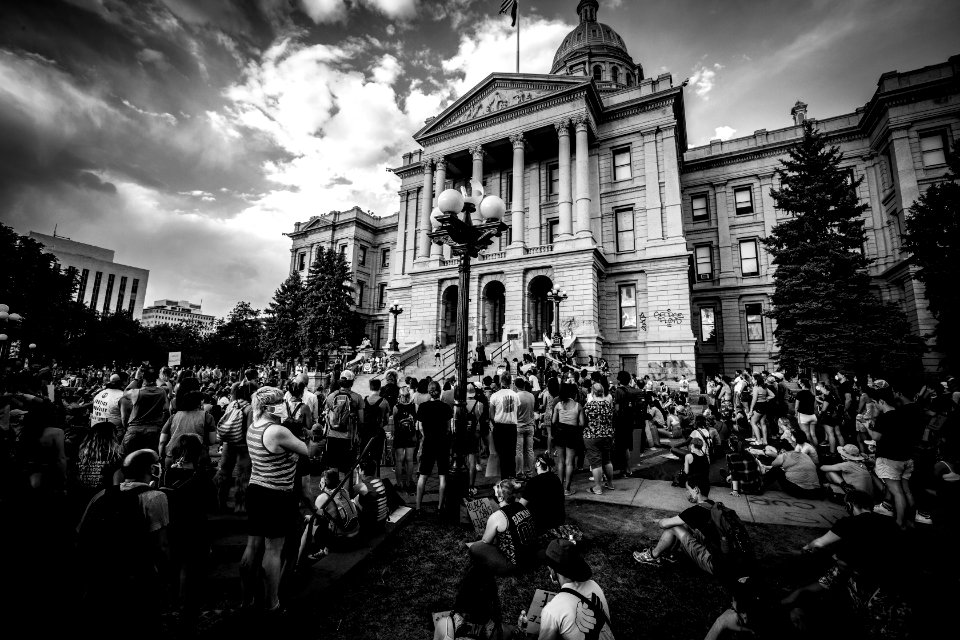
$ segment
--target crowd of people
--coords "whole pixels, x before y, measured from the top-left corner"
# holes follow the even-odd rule
[[[825,625],[827,595],[864,621],[863,628],[879,636],[895,633],[910,615],[911,568],[900,553],[906,529],[932,524],[949,572],[959,569],[955,544],[960,453],[956,424],[960,393],[953,379],[929,387],[838,372],[830,381],[792,380],[779,372],[716,374],[694,395],[686,375],[667,381],[620,372],[612,379],[600,367],[577,368],[531,354],[466,382],[466,404],[457,407],[457,379],[404,378],[394,369],[370,381],[366,398],[354,391],[354,371],[336,371],[326,388],[309,389],[307,376],[262,367],[237,370],[139,367],[64,371],[38,365],[5,373],[0,404],[3,508],[28,519],[34,545],[69,543],[78,552],[49,562],[66,562],[83,579],[73,595],[90,606],[114,596],[123,604],[118,614],[141,626],[170,610],[185,621],[198,616],[210,545],[209,514],[230,512],[245,518],[248,538],[240,565],[241,610],[279,616],[288,578],[328,554],[355,548],[382,532],[392,507],[411,500],[418,518],[434,516],[424,505],[429,477],[439,476],[437,514],[456,513],[492,480],[495,506],[479,539],[468,544],[469,565],[459,584],[450,617],[437,626],[437,637],[488,637],[492,629],[508,630],[497,602],[497,579],[545,566],[561,592],[543,612],[540,638],[612,637],[618,623],[581,552],[581,532],[567,521],[566,501],[578,491],[574,478],[585,472],[591,494],[602,495],[638,472],[634,463],[640,455],[678,461],[675,481],[692,506],[659,523],[661,534],[652,546],[632,552],[638,564],[662,568],[685,558],[732,589],[733,607],[719,616],[707,638],[745,629],[761,635],[787,628],[811,632]],[[721,485],[738,497],[776,488],[802,500],[835,500],[850,514],[802,549],[810,554],[826,550],[834,562],[820,579],[773,602],[748,533],[734,512],[709,498]],[[393,467],[392,482],[383,478],[382,466]]]

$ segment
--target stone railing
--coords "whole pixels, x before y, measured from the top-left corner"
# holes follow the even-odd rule
[[[539,254],[548,253],[553,251],[553,244],[547,244],[525,248],[525,255],[534,255]]]
[[[502,259],[506,257],[506,251],[500,251],[498,252],[494,252],[482,253],[478,256],[480,261],[485,261]]]
[[[447,259],[442,257],[440,260],[440,266],[443,267],[457,266],[459,263],[459,258],[451,258]]]

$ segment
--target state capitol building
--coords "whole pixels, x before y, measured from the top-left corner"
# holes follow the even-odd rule
[[[392,170],[400,179],[398,214],[380,217],[357,209],[329,213],[294,225],[290,269],[305,275],[319,246],[339,248],[354,272],[358,309],[375,348],[385,348],[393,332],[387,308],[396,299],[404,308],[397,334],[403,349],[421,342],[426,349],[455,340],[458,260],[428,238],[436,195],[446,188],[467,186],[473,177],[506,202],[508,231],[474,261],[470,281],[469,325],[470,347],[517,339],[517,348],[540,347],[552,330],[554,308],[545,296],[555,285],[569,294],[560,309],[562,332],[578,357],[603,356],[613,369],[661,378],[685,374],[698,378],[735,369],[774,369],[773,322],[765,316],[773,288],[773,265],[759,242],[786,214],[776,209],[769,191],[779,186],[775,172],[789,147],[801,139],[807,104],[784,105],[792,118],[791,126],[693,148],[687,145],[683,86],[675,86],[669,73],[647,78],[614,28],[597,21],[598,0],[579,1],[579,25],[562,40],[548,74],[493,73],[412,135],[418,146]],[[900,303],[917,334],[929,334],[934,322],[900,245],[904,213],[925,188],[946,173],[945,157],[960,128],[960,55],[915,71],[883,73],[869,102],[850,113],[816,119],[816,126],[842,151],[852,178],[864,177],[857,194],[869,206],[865,215],[866,251],[876,295]]]

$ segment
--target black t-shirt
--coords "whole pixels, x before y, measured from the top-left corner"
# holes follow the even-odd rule
[[[913,446],[922,440],[924,431],[930,420],[922,406],[917,403],[909,403],[899,407],[897,411],[900,416],[908,435],[909,441],[909,446]]]
[[[715,528],[713,527],[709,504],[704,503],[703,505],[696,505],[688,508],[678,515],[687,525],[696,529],[702,533],[707,539],[708,543],[714,543],[717,537]]]
[[[831,531],[841,539],[836,548],[836,554],[856,571],[870,573],[885,571],[892,557],[901,554],[900,539],[901,532],[894,519],[871,512],[865,512],[858,515],[842,518],[833,525]]]
[[[527,507],[533,515],[536,527],[541,532],[565,524],[565,506],[562,482],[556,474],[552,472],[538,474],[526,482],[523,488],[522,496],[528,503]]]
[[[449,405],[439,400],[432,400],[422,403],[417,412],[417,420],[422,423],[423,430],[425,439],[434,440],[442,439],[448,437],[449,422],[453,417],[453,408]]]
[[[807,415],[811,415],[815,413],[814,404],[814,395],[810,390],[802,389],[795,395],[798,406],[797,411]]]
[[[391,382],[384,384],[380,391],[380,396],[387,399],[391,409],[397,405],[399,396],[399,386],[396,384]]]
[[[856,414],[857,406],[857,396],[854,391],[853,383],[849,380],[840,384],[838,389],[839,403],[837,415],[843,415],[845,412],[847,416],[852,416]],[[850,395],[850,406],[846,409],[847,395]]]
[[[637,421],[637,415],[639,415],[643,404],[643,396],[639,389],[627,386],[620,386],[615,391],[614,395],[617,406],[617,410],[616,425],[623,427],[634,426]]]
[[[877,440],[877,447],[876,456],[896,461],[903,461],[911,459],[912,452],[910,426],[906,420],[908,416],[903,414],[902,410],[897,409],[882,413],[876,417],[874,430],[883,436]]]

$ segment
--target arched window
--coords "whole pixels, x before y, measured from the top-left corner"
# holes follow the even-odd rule
[[[599,64],[593,67],[593,79],[598,82],[602,80],[602,68]]]
[[[632,87],[633,85],[633,74],[627,71],[626,76],[626,86],[628,87]]]
[[[620,79],[620,71],[618,67],[614,66],[611,70],[611,80],[615,83],[619,83]]]

